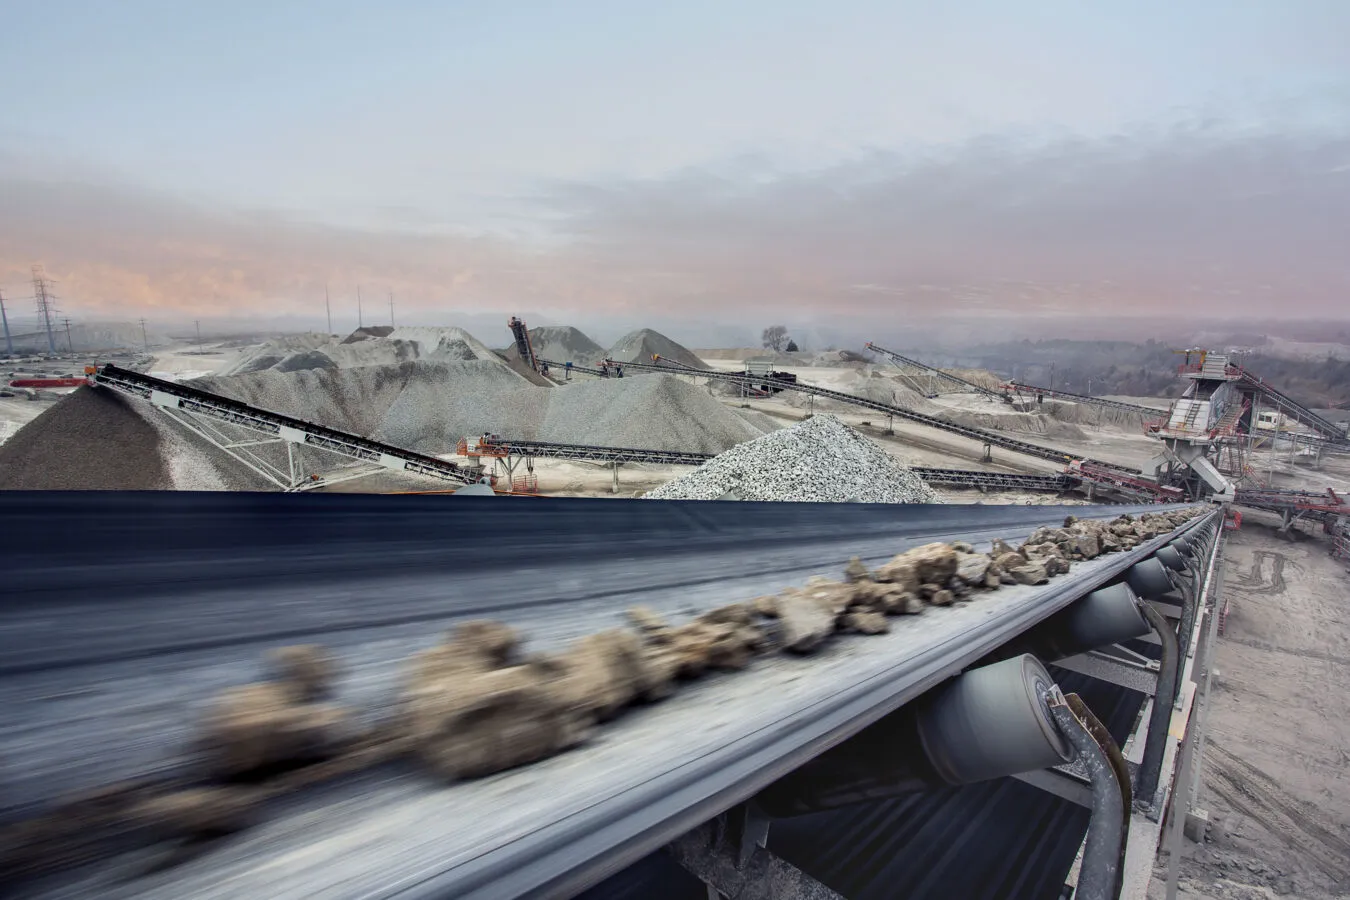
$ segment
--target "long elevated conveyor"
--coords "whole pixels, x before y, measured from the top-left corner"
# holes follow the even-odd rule
[[[152,404],[167,411],[185,413],[245,429],[288,444],[312,447],[350,459],[393,470],[404,470],[459,484],[472,484],[476,476],[451,462],[260,408],[216,394],[108,364],[90,372],[88,379],[93,386],[108,388],[149,400]],[[235,449],[229,445],[221,444],[223,450]]]
[[[206,699],[222,688],[255,679],[266,649],[310,641],[328,646],[342,662],[338,703],[365,710],[391,708],[408,658],[456,621],[489,616],[520,626],[534,648],[545,650],[621,622],[624,608],[639,602],[675,618],[799,584],[813,573],[836,577],[850,555],[874,565],[903,549],[934,540],[1018,540],[1040,525],[1058,525],[1061,508],[783,504],[557,500],[542,517],[488,498],[394,497],[377,495],[0,493],[0,519],[23,523],[0,547],[7,582],[0,619],[0,756],[5,762],[0,822],[11,821],[60,796],[143,774],[176,771]],[[569,897],[751,795],[821,751],[912,699],[1116,576],[1168,539],[1165,535],[1130,551],[1083,562],[1046,585],[1008,587],[955,606],[895,620],[887,636],[838,638],[813,658],[765,657],[743,672],[704,679],[657,705],[632,710],[580,748],[531,766],[447,786],[411,769],[382,770],[273,804],[260,824],[170,868],[97,865],[16,887],[12,896],[357,898]],[[1074,507],[1079,519],[1161,509],[1154,507]]]
[[[698,466],[713,458],[714,454],[520,440],[508,437],[492,436],[478,440],[475,451],[479,455],[519,456],[525,458],[547,458],[616,463],[639,463]],[[910,469],[932,484],[950,487],[969,487],[991,489],[1047,491],[1057,492],[1071,490],[1081,482],[1070,474],[1036,474],[992,472],[915,466]]]
[[[571,370],[603,377],[618,369],[709,378],[754,388],[770,382],[775,389],[788,390],[835,400],[966,437],[990,446],[995,446],[1022,454],[1065,464],[1078,460],[1084,460],[1096,466],[1138,475],[1139,470],[1113,463],[1087,458],[1065,451],[1019,440],[998,432],[963,425],[903,408],[850,394],[800,382],[777,381],[766,377],[692,368],[666,360],[659,360],[653,364],[629,362],[608,364],[604,369],[572,365]],[[554,369],[563,370],[566,364],[545,360],[539,360]]]

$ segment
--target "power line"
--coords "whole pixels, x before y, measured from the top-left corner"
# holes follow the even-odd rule
[[[55,305],[56,297],[49,289],[51,282],[45,275],[40,264],[33,264],[32,271],[35,303],[39,320],[44,324],[48,339],[50,355],[56,356],[55,343],[52,328],[52,317],[58,312]]]

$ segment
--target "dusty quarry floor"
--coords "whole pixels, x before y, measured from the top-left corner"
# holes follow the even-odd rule
[[[1185,845],[1178,897],[1253,900],[1282,896],[1316,899],[1350,897],[1350,577],[1344,564],[1330,558],[1326,541],[1309,537],[1292,543],[1273,534],[1274,517],[1245,512],[1242,531],[1231,533],[1225,552],[1225,593],[1231,603],[1225,635],[1219,639],[1208,720],[1200,805],[1211,813],[1208,842]],[[1161,884],[1155,879],[1150,900],[1164,898]]]

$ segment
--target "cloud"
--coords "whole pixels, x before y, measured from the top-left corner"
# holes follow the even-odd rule
[[[1350,284],[1350,263],[1338,245],[1350,222],[1350,137],[1340,135],[1227,133],[1213,126],[1100,141],[1069,140],[1032,146],[991,138],[923,157],[882,151],[823,170],[756,179],[709,169],[690,170],[662,180],[559,186],[547,201],[565,214],[562,223],[596,263],[625,271],[638,282],[649,272],[714,306],[728,302],[863,314],[874,312],[954,313],[993,309],[1098,314],[1109,312],[1167,313],[1183,306],[1202,314],[1325,315],[1339,311]]]
[[[1039,143],[992,137],[917,153],[875,150],[830,167],[794,172],[775,168],[770,157],[748,156],[655,179],[558,183],[529,198],[549,239],[540,242],[499,233],[448,232],[413,208],[382,209],[366,229],[317,224],[273,212],[231,210],[198,204],[106,179],[5,165],[0,186],[7,203],[0,224],[0,285],[21,296],[31,262],[41,261],[59,282],[66,310],[90,315],[185,314],[283,315],[319,309],[326,282],[337,297],[351,297],[358,282],[379,298],[392,289],[401,310],[424,321],[457,310],[542,312],[553,318],[637,320],[706,317],[738,325],[772,319],[790,322],[1009,315],[1329,316],[1339,314],[1350,288],[1350,262],[1341,245],[1350,228],[1350,136],[1335,133],[1234,131],[1207,125],[1093,141],[1074,139]]]

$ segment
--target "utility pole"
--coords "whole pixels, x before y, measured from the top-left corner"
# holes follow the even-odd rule
[[[358,314],[358,328],[363,328],[362,309],[362,303],[359,283],[357,286]]]
[[[49,291],[50,281],[45,276],[40,265],[34,264],[32,268],[32,274],[34,290],[34,299],[39,320],[45,327],[48,339],[50,355],[56,356],[54,337],[52,331],[52,318],[57,311],[55,307],[56,296]]]
[[[326,282],[325,287],[325,303],[327,318],[327,324],[328,334],[332,336],[331,309],[331,304],[328,286]]]
[[[391,327],[396,327],[395,323],[394,306],[394,296],[392,290],[389,294],[389,302],[391,321]]]
[[[68,340],[68,346],[69,352],[73,353],[73,341],[70,328],[71,324],[71,320],[66,317],[63,321]]]
[[[13,356],[14,352],[11,334],[8,324],[7,315],[5,311],[3,294],[0,291],[0,319],[3,323],[3,328],[5,335],[7,351],[7,356]]]
[[[147,354],[149,352],[148,339],[146,328],[146,320],[142,317],[139,321],[142,330],[144,350]]]
[[[200,355],[202,348],[202,342],[200,328],[200,320],[194,320],[196,328],[196,333],[198,352]]]

